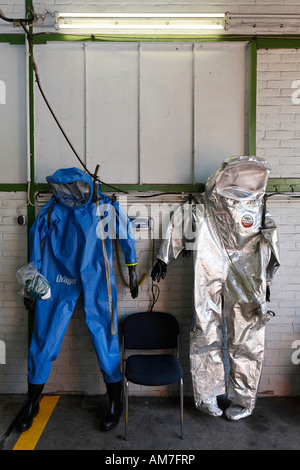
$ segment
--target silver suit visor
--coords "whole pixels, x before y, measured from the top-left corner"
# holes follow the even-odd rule
[[[258,195],[264,193],[268,178],[268,171],[266,168],[255,162],[240,162],[240,163],[230,166],[221,171],[216,181],[216,190],[219,195],[229,198],[238,200],[243,199],[254,198]]]
[[[85,204],[90,200],[91,194],[91,189],[90,185],[86,182],[78,180],[74,182],[61,184],[55,183],[50,183],[54,195],[59,202],[68,207],[76,208],[81,206]]]

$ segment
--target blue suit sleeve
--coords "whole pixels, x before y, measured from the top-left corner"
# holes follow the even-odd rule
[[[53,197],[41,210],[34,222],[30,230],[29,235],[29,240],[30,258],[29,262],[35,263],[37,271],[40,271],[41,267],[41,261],[42,255],[41,248],[41,244],[49,229],[48,216],[54,201]],[[52,213],[51,215],[51,220],[53,220]]]
[[[129,218],[125,212],[121,207],[118,202],[115,202],[114,205],[116,217],[116,235],[118,239],[124,253],[126,266],[136,265],[137,263],[136,252],[135,247],[134,232]]]

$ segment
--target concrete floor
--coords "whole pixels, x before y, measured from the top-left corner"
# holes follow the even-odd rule
[[[110,432],[104,433],[99,430],[100,422],[105,413],[108,402],[106,396],[93,396],[61,395],[59,400],[34,450],[103,450],[105,455],[132,455],[122,451],[167,451],[169,454],[173,452],[198,455],[196,451],[207,450],[300,450],[300,398],[258,398],[255,410],[252,416],[236,422],[228,421],[224,416],[216,418],[205,415],[195,409],[192,398],[184,398],[184,440],[180,439],[179,404],[175,398],[139,397],[129,397],[129,441],[124,440],[124,413],[118,427]],[[24,402],[25,397],[21,395],[0,395],[0,434],[2,437]],[[14,430],[2,445],[3,450],[12,450],[21,434]],[[222,399],[218,402],[224,410],[228,404],[226,399]]]

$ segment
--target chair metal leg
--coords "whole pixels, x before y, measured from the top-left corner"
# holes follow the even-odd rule
[[[127,380],[125,378],[125,439],[127,442],[128,438],[128,387],[129,389],[128,385],[129,385]]]
[[[125,410],[125,385],[126,379],[124,374],[123,373],[122,388],[122,401],[123,407]]]
[[[181,439],[185,438],[184,437],[183,430],[183,378],[181,378],[180,385],[180,412],[181,430]]]

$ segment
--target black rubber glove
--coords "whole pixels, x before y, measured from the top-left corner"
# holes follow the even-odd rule
[[[36,300],[35,299],[31,299],[26,297],[24,297],[23,302],[24,300],[24,305],[27,311],[33,313],[34,313]]]
[[[155,281],[160,282],[160,279],[164,279],[166,277],[167,273],[167,264],[162,261],[159,259],[158,259],[151,272],[151,276],[154,282]]]
[[[269,302],[270,302],[270,288],[268,285],[266,288],[266,301]]]
[[[138,284],[136,271],[135,266],[128,266],[129,272],[129,279],[130,291],[132,298],[134,298],[138,297]]]

